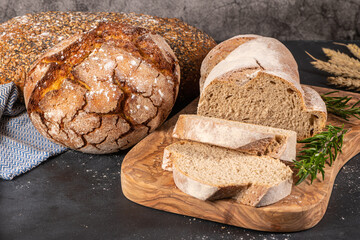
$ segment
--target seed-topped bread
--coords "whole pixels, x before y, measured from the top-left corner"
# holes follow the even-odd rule
[[[173,163],[173,175],[176,186],[185,193],[202,200],[213,200],[225,198],[235,198],[239,203],[258,207],[268,205],[278,201],[290,194],[292,186],[292,173],[291,169],[279,160],[266,156],[259,156],[249,155],[233,150],[201,143],[186,141],[180,141],[166,147],[164,153],[164,158],[170,158]]]
[[[296,131],[298,139],[308,138],[319,132],[324,128],[327,116],[326,107],[319,94],[310,87],[301,86],[296,62],[288,49],[276,39],[252,35],[240,35],[219,44],[207,55],[202,64],[200,84],[202,88],[198,108],[198,114],[203,116],[214,117],[280,128]]]
[[[76,35],[57,44],[38,59],[31,68],[27,77],[24,90],[24,97],[28,113],[35,127],[46,137],[51,140],[79,151],[90,153],[109,153],[130,147],[154,130],[165,121],[173,106],[178,92],[180,79],[180,67],[173,51],[161,36],[146,29],[119,23],[101,23],[96,28],[84,33]]]
[[[164,38],[173,50],[179,61],[181,72],[181,83],[178,101],[182,106],[198,95],[198,80],[200,76],[199,71],[202,60],[206,55],[216,44],[214,40],[206,34],[180,20],[173,18],[163,18],[141,14],[129,13],[112,13],[100,12],[96,13],[86,12],[40,12],[42,13],[29,14],[14,18],[0,25],[0,83],[15,82],[22,91],[26,73],[29,69],[31,64],[37,59],[39,54],[42,54],[59,42],[76,34],[80,34],[94,28],[101,22],[113,22],[129,24],[136,27],[142,27],[158,34]]]
[[[188,140],[205,143],[236,150],[247,153],[258,155],[266,155],[286,161],[291,161],[295,159],[296,155],[296,132],[293,131],[246,123],[196,115],[180,115],[173,131],[173,137],[185,140]]]

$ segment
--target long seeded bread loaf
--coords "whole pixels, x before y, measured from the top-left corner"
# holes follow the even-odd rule
[[[310,137],[319,132],[324,128],[327,116],[326,107],[319,94],[312,88],[301,86],[296,62],[289,50],[276,39],[252,35],[240,35],[223,42],[210,51],[202,63],[200,84],[202,88],[198,108],[198,115],[220,118],[274,127],[296,131],[298,140]]]
[[[236,150],[246,153],[258,155],[266,155],[286,161],[293,161],[296,157],[296,132],[289,130],[280,129],[276,128],[233,121],[216,118],[193,115],[180,115],[173,131],[173,137],[185,140],[188,140],[205,143]]]
[[[29,14],[14,18],[0,25],[0,83],[4,83],[12,81],[16,83],[22,91],[24,83],[25,76],[31,65],[40,55],[63,40],[77,34],[80,34],[94,28],[101,22],[114,22],[128,24],[137,27],[142,27],[158,34],[164,38],[173,50],[178,59],[181,70],[181,82],[178,100],[177,102],[183,106],[197,96],[199,88],[198,81],[200,75],[199,70],[203,59],[206,55],[217,43],[210,36],[178,19],[172,18],[163,18],[141,14],[129,13],[113,13],[99,12],[95,13],[87,12],[40,12],[42,13]]]
[[[266,156],[257,156],[244,154],[237,151],[211,145],[187,141],[181,141],[165,147],[164,158],[170,158],[173,163],[173,176],[176,186],[185,193],[202,200],[213,200],[227,198],[234,198],[240,203],[256,207],[265,206],[277,202],[290,194],[292,186],[292,173],[291,169],[279,160]]]

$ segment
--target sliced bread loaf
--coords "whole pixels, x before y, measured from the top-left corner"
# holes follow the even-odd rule
[[[293,161],[296,157],[296,132],[282,129],[227,120],[216,118],[193,115],[180,115],[173,131],[173,137],[181,139],[205,143],[232,149],[251,154],[260,155],[266,155],[286,161]]]
[[[201,93],[198,108],[198,115],[214,117],[275,127],[296,131],[298,139],[308,138],[321,131],[325,125],[327,116],[326,107],[319,94],[311,88],[301,86],[296,62],[289,50],[276,39],[252,35],[241,35],[223,42],[210,51],[202,64],[200,81]]]
[[[266,156],[260,156],[248,155],[232,150],[207,144],[185,141],[180,141],[165,148],[164,158],[170,158],[173,163],[173,176],[176,186],[185,193],[202,200],[213,200],[227,198],[235,198],[239,203],[258,207],[268,205],[276,202],[290,194],[292,186],[292,173],[291,169],[279,160]]]

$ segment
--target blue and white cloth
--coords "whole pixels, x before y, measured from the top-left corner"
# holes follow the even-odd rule
[[[32,124],[25,110],[25,106],[17,101],[19,91],[14,83],[0,84],[0,178],[7,180],[10,180],[19,175],[26,172],[35,167],[50,157],[63,152],[67,149],[48,140],[39,133]]]

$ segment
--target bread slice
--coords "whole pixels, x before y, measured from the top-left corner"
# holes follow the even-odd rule
[[[298,140],[310,137],[319,132],[325,127],[327,115],[326,107],[320,96],[315,90],[300,85],[299,75],[296,62],[288,49],[276,39],[252,35],[241,35],[228,40],[215,47],[204,60],[201,70],[202,76],[200,82],[202,88],[198,108],[198,114],[203,116],[214,117],[274,127],[296,131]]]
[[[293,161],[296,157],[296,132],[282,129],[227,120],[216,118],[193,115],[180,115],[173,131],[173,137],[181,139],[205,143],[232,149],[251,154],[260,155],[266,155],[286,161]]]
[[[173,163],[173,176],[176,186],[185,193],[202,200],[213,200],[227,198],[235,198],[239,203],[258,207],[268,205],[276,202],[290,194],[292,186],[292,173],[291,169],[279,160],[266,156],[260,156],[248,155],[232,150],[207,144],[186,141],[180,141],[165,147],[164,158],[170,158]]]

